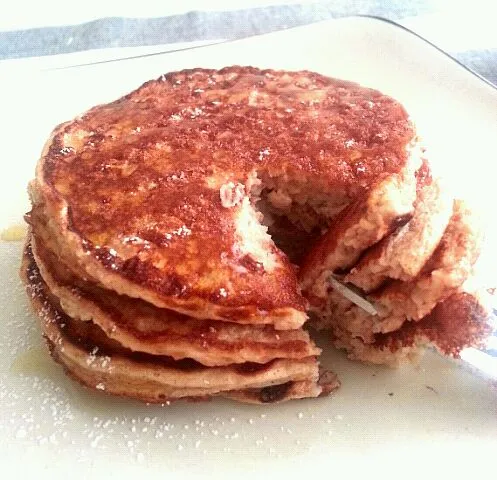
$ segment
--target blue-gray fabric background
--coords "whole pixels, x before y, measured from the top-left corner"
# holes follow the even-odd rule
[[[0,32],[0,59],[7,59],[49,55],[102,48],[142,46],[147,46],[201,40],[234,39],[333,18],[361,14],[379,16],[390,20],[397,21],[418,16],[425,16],[436,11],[440,12],[439,3],[428,0],[336,0],[310,3],[274,6],[222,12],[210,12],[194,11],[183,14],[156,18],[104,18],[83,24]],[[497,48],[460,49],[447,52],[492,82],[497,83]],[[461,36],[467,35],[466,31],[461,31]],[[439,28],[444,28],[443,21]],[[449,10],[451,2],[447,2]]]

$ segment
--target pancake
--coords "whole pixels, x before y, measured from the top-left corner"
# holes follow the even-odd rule
[[[418,194],[413,216],[409,222],[369,250],[345,278],[345,281],[353,284],[367,293],[377,289],[388,279],[398,279],[404,281],[410,281],[418,275],[438,245],[447,226],[452,212],[452,199],[446,188],[438,179],[432,179],[428,185],[423,185]]]
[[[111,339],[95,324],[73,319],[63,312],[41,276],[28,243],[25,250],[21,273],[32,303],[40,318],[42,331],[47,340],[52,357],[63,366],[69,375],[87,387],[107,393],[145,401],[161,403],[182,398],[203,399],[218,395],[252,403],[269,403],[307,396],[318,396],[338,387],[335,376],[321,376],[322,386],[318,384],[320,378],[316,357],[307,357],[300,360],[277,359],[265,364],[247,362],[242,364],[217,367],[207,367],[193,360],[176,361],[170,357],[133,352]]]
[[[462,289],[441,302],[425,317],[417,322],[406,322],[396,331],[384,334],[376,334],[372,342],[368,343],[342,329],[334,329],[334,338],[336,346],[347,350],[349,358],[377,364],[385,364],[395,367],[403,363],[417,361],[423,353],[426,346],[432,346],[442,354],[458,358],[460,353],[464,348],[471,347],[479,348],[484,346],[485,339],[491,334],[493,329],[489,321],[491,317],[491,303],[483,288],[476,291]]]
[[[479,256],[483,238],[482,226],[476,213],[472,210],[462,201],[456,200],[454,204],[453,212],[448,225],[436,250],[424,266],[420,274],[411,282],[405,282],[395,281],[386,286],[382,291],[371,294],[369,298],[380,308],[380,314],[375,322],[374,331],[384,333],[394,330],[402,320],[397,322],[393,319],[402,315],[411,320],[418,320],[426,316],[439,303],[457,291],[472,274],[473,267]]]
[[[380,363],[396,363],[396,357],[411,357],[426,341],[420,339],[427,339],[436,345],[441,345],[440,350],[452,355],[460,350],[461,338],[466,336],[466,346],[472,344],[472,326],[477,324],[468,305],[477,305],[479,301],[471,299],[479,296],[478,291],[470,292],[473,297],[458,297],[464,284],[469,281],[480,250],[482,237],[480,224],[476,215],[462,201],[456,200],[454,204],[452,216],[439,244],[416,278],[408,282],[394,280],[366,297],[376,307],[378,314],[372,315],[353,303],[338,292],[328,286],[321,289],[328,290],[324,298],[313,297],[314,303],[311,307],[317,317],[316,326],[321,329],[331,329],[336,345],[349,351],[354,358]],[[480,333],[486,329],[484,314],[476,317],[481,320]],[[454,316],[451,330],[447,312],[451,312]],[[383,338],[380,350],[378,346],[379,338]],[[395,347],[396,355],[387,345]],[[430,331],[423,327],[430,324]],[[413,326],[421,321],[420,327]],[[456,315],[458,307],[461,311]]]
[[[418,143],[412,123],[400,103],[375,90],[308,72],[286,72],[243,67],[230,67],[219,71],[198,69],[167,74],[112,103],[96,107],[80,117],[57,128],[45,146],[30,193],[38,221],[47,232],[59,257],[67,264],[82,270],[87,278],[105,288],[195,317],[254,324],[272,324],[278,329],[298,329],[306,319],[306,300],[302,297],[293,266],[268,235],[255,206],[262,197],[277,206],[287,205],[289,211],[301,211],[304,206],[314,215],[314,224],[327,225],[342,210],[360,198],[368,198],[368,192],[379,182],[402,183]],[[385,199],[385,220],[380,219],[377,229],[382,232],[413,203],[406,199],[399,211]]]
[[[388,176],[373,186],[367,193],[344,209],[333,221],[327,232],[321,236],[302,263],[300,273],[300,281],[304,290],[312,290],[322,284],[324,279],[337,270],[345,270],[354,265],[365,250],[378,242],[394,229],[400,223],[408,221],[414,209],[414,203],[416,199],[416,184],[415,173],[422,163],[419,154],[411,154],[409,158],[409,162],[401,173]]]
[[[71,318],[91,322],[100,327],[108,338],[131,350],[156,355],[165,355],[176,359],[191,358],[207,366],[217,366],[248,362],[265,363],[278,358],[300,359],[319,355],[321,350],[316,347],[305,330],[277,331],[272,326],[254,325],[243,325],[227,322],[195,319],[170,310],[160,309],[141,300],[123,296],[81,280],[36,238],[32,235],[31,242],[33,254],[42,277],[52,295],[56,297],[62,310]]]

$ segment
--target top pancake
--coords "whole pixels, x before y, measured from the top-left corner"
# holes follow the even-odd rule
[[[250,194],[258,176],[285,179],[322,193],[341,197],[345,203],[352,201],[382,178],[400,171],[407,161],[409,144],[414,140],[413,128],[404,109],[394,100],[374,90],[308,72],[282,72],[244,67],[230,67],[219,71],[198,69],[168,74],[107,105],[97,106],[82,116],[57,128],[45,148],[30,190],[37,216],[58,246],[59,256],[83,269],[91,280],[116,291],[194,316],[257,323],[273,323],[277,329],[298,328],[305,319],[305,302],[300,294],[295,273],[286,256],[279,251],[259,224]]]

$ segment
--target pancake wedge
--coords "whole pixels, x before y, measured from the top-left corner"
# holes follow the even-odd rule
[[[457,358],[464,348],[484,346],[484,341],[492,332],[493,328],[490,322],[492,310],[489,295],[482,289],[475,291],[463,288],[441,302],[425,317],[417,322],[406,322],[398,330],[384,334],[376,334],[371,344],[364,342],[361,338],[352,336],[348,331],[339,328],[334,330],[335,344],[339,347],[347,350],[349,358],[377,364],[385,364],[396,367],[403,363],[417,361],[423,353],[426,346],[435,347],[440,353]]]
[[[438,245],[451,217],[453,200],[449,192],[438,179],[432,179],[428,185],[423,185],[418,194],[412,220],[369,250],[360,261],[344,279],[360,288],[365,292],[370,292],[377,289],[388,279],[396,279],[407,281],[414,279],[419,273]]]
[[[414,203],[416,199],[416,182],[415,173],[421,165],[421,158],[418,152],[413,151],[405,168],[401,173],[388,176],[377,183],[364,195],[344,209],[334,220],[327,232],[322,236],[303,261],[300,272],[300,281],[304,290],[311,291],[319,287],[328,276],[338,270],[346,270],[353,266],[365,250],[375,244],[395,229],[398,224],[408,221],[414,209]],[[313,294],[320,294],[316,290]]]
[[[385,333],[396,329],[403,321],[401,316],[411,320],[418,320],[429,314],[437,304],[456,292],[472,274],[473,267],[479,256],[483,238],[483,234],[478,216],[463,201],[455,200],[451,218],[439,245],[425,265],[419,276],[410,282],[393,282],[380,291],[373,293],[370,297],[381,309],[379,317],[375,322],[374,331]]]
[[[396,279],[366,297],[377,309],[377,315],[372,315],[350,301],[329,286],[322,288],[327,290],[326,296],[320,299],[316,297],[311,308],[317,317],[316,326],[321,329],[330,329],[336,345],[347,350],[352,358],[379,363],[397,364],[398,358],[414,358],[420,351],[420,347],[430,343],[446,354],[455,355],[465,346],[475,344],[484,334],[489,332],[487,322],[489,308],[480,306],[489,303],[480,301],[483,295],[482,289],[470,289],[464,287],[471,279],[474,265],[478,258],[482,239],[481,226],[477,216],[462,201],[456,200],[453,205],[452,215],[439,244],[417,277],[407,283]]]

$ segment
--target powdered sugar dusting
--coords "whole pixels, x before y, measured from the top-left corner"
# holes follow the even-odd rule
[[[29,310],[26,296],[17,279],[17,271],[21,245],[11,244],[7,258],[11,259],[3,269],[7,278],[4,289],[0,293],[0,299],[5,306],[0,331],[0,348],[5,358],[1,358],[0,393],[0,438],[23,449],[32,447],[45,454],[45,458],[69,458],[77,465],[91,465],[99,454],[112,464],[155,465],[163,471],[175,470],[187,464],[210,468],[220,463],[229,464],[251,463],[271,458],[297,458],[310,450],[325,453],[342,441],[359,421],[349,413],[345,414],[339,397],[296,402],[283,405],[259,406],[240,405],[218,399],[211,402],[190,403],[186,402],[167,402],[157,405],[146,405],[106,395],[104,382],[96,384],[92,391],[83,388],[65,376],[59,365],[52,361],[42,340],[36,317]],[[378,375],[378,381],[382,386],[388,377]],[[35,285],[30,294],[36,295],[39,288]],[[97,358],[101,352],[93,349],[93,353]],[[375,398],[371,392],[368,402]],[[368,392],[377,391],[371,387]]]
[[[166,457],[170,463],[184,464],[185,459],[200,458],[208,462],[228,453],[231,458],[245,456],[247,445],[251,444],[254,454],[263,457],[283,454],[286,448],[279,437],[290,439],[296,435],[295,430],[280,420],[276,410],[261,411],[256,407],[248,407],[221,400],[193,404],[185,402],[146,405],[105,395],[105,382],[96,383],[94,392],[84,389],[65,376],[61,368],[51,359],[42,339],[36,317],[31,312],[22,286],[14,275],[0,297],[15,298],[17,307],[11,312],[5,311],[3,327],[9,332],[0,338],[0,348],[9,354],[4,375],[0,377],[0,435],[25,446],[34,445],[58,455],[70,455],[79,465],[92,463],[93,452],[103,452],[110,458],[126,459],[137,464],[163,463]],[[113,362],[95,347],[90,351],[89,364],[96,368],[110,368]],[[41,321],[49,321],[54,314],[49,305],[45,305],[41,312]],[[39,278],[35,278],[28,294],[36,296],[40,294]],[[17,270],[17,265],[13,264],[11,271]]]

